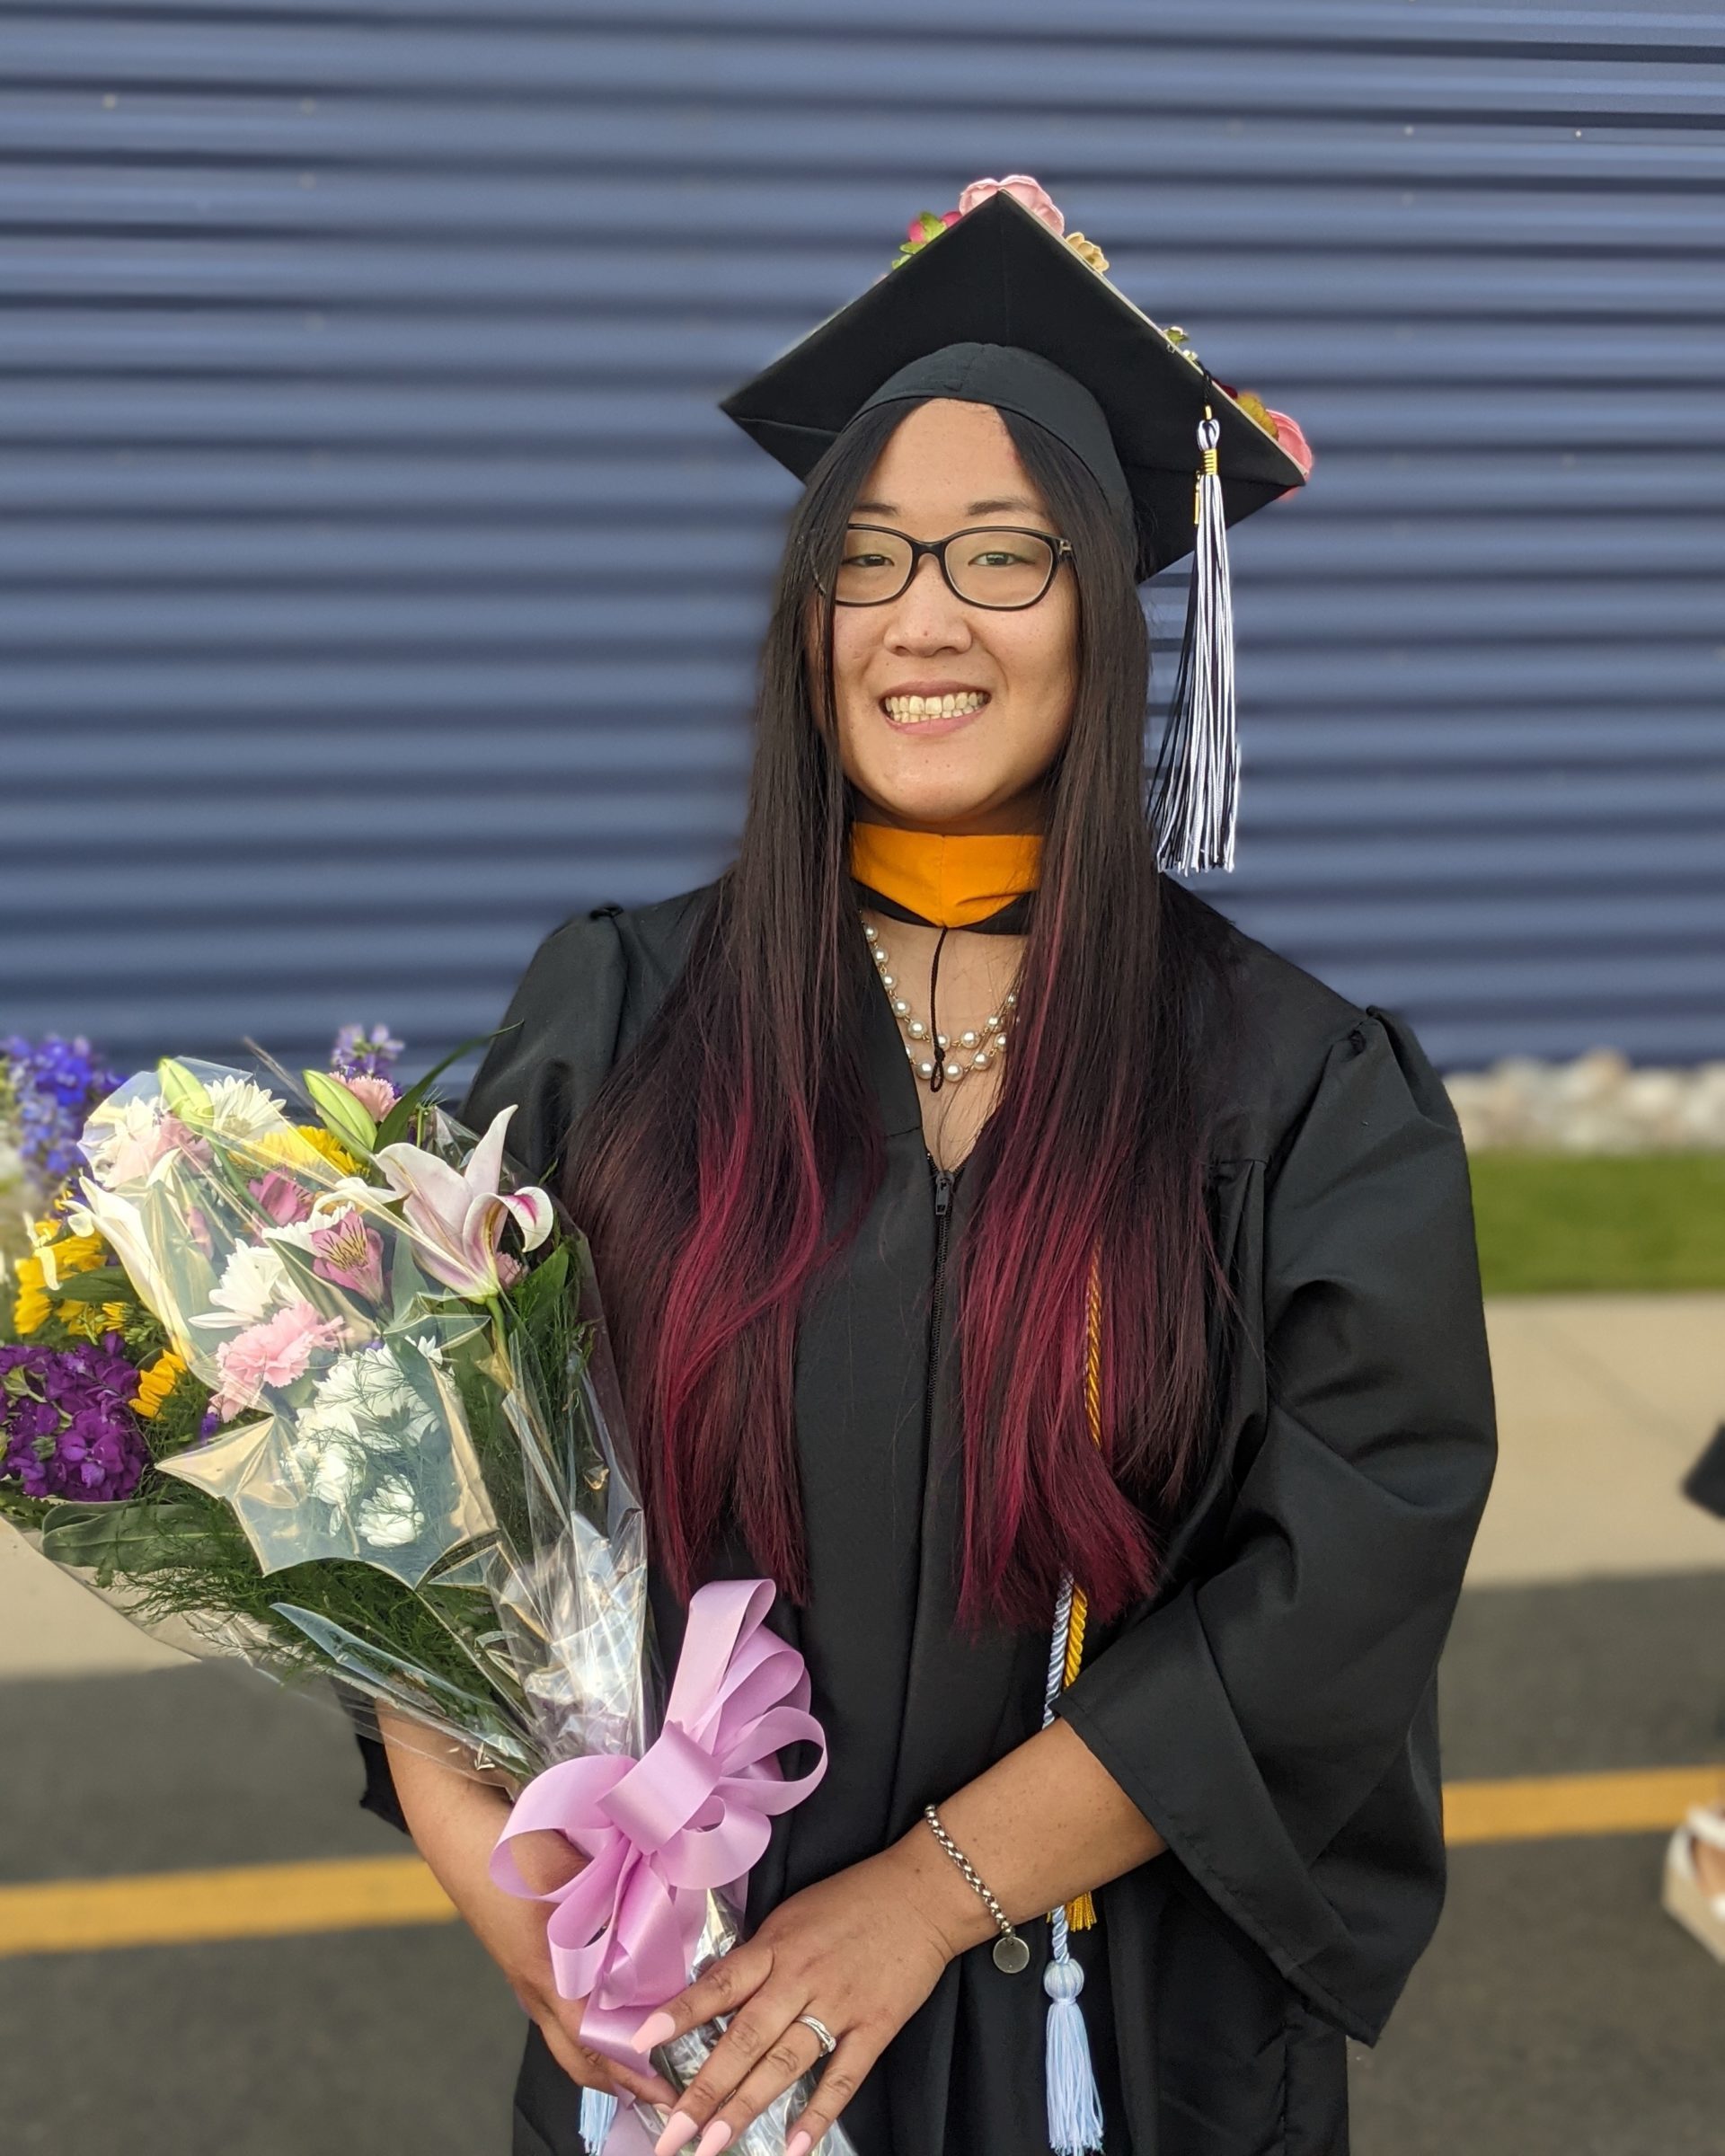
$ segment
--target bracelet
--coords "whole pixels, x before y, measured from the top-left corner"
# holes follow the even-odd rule
[[[1029,1965],[1030,1948],[1010,1922],[1000,1904],[947,1833],[933,1803],[924,1807],[924,1816],[941,1845],[986,1904],[1000,1932],[991,1950],[995,1966],[1007,1975],[1021,1972]]]

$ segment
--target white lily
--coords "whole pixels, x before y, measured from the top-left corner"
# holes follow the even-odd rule
[[[385,1147],[374,1157],[395,1196],[403,1200],[402,1216],[425,1271],[459,1294],[482,1299],[497,1296],[503,1286],[498,1267],[499,1247],[506,1221],[513,1219],[519,1227],[525,1250],[535,1249],[552,1231],[553,1213],[550,1197],[535,1186],[506,1195],[497,1189],[502,1165],[504,1131],[516,1110],[513,1104],[500,1110],[460,1171],[430,1153],[402,1142]]]
[[[96,1229],[112,1250],[142,1300],[163,1325],[171,1344],[183,1360],[192,1361],[197,1351],[192,1348],[177,1317],[173,1292],[151,1247],[137,1206],[107,1190],[91,1177],[80,1177],[79,1188]]]

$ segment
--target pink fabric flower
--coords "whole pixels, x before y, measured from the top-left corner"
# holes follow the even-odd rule
[[[1279,445],[1300,468],[1303,473],[1309,476],[1314,462],[1314,454],[1299,425],[1290,416],[1271,408],[1267,409]]]
[[[399,1098],[394,1087],[387,1078],[373,1074],[345,1074],[335,1072],[334,1076],[367,1110],[376,1122],[382,1122]]]
[[[965,216],[990,196],[1003,190],[1012,194],[1058,235],[1065,235],[1064,216],[1040,184],[1030,174],[1014,173],[1003,180],[981,178],[967,186],[959,199],[958,214]]]
[[[340,1341],[345,1330],[341,1320],[322,1321],[311,1303],[299,1299],[230,1339],[222,1342],[217,1352],[220,1375],[210,1406],[224,1423],[241,1410],[257,1406],[265,1387],[284,1387],[305,1372],[314,1349]]]

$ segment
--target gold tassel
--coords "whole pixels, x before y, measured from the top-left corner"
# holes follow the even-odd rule
[[[1086,1405],[1092,1441],[1101,1444],[1101,1307],[1099,1250],[1092,1255],[1088,1294],[1088,1343],[1086,1374]],[[1082,1665],[1087,1610],[1084,1591],[1075,1584],[1066,1639],[1063,1683],[1073,1683]],[[1068,1928],[1075,1931],[1092,1928],[1097,1922],[1092,1895],[1086,1890],[1066,1905]]]

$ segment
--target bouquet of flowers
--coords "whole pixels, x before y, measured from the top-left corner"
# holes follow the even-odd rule
[[[583,2000],[582,2042],[646,2071],[627,2034],[739,1937],[742,1886],[771,1826],[820,1779],[826,1754],[801,1657],[765,1626],[770,1581],[714,1581],[693,1596],[682,1657],[663,1698],[650,1644],[642,1514],[587,1242],[541,1188],[505,1187],[506,1107],[476,1139],[431,1100],[437,1071],[400,1096],[375,1060],[302,1074],[306,1114],[246,1074],[192,1059],[163,1061],[99,1100],[77,1145],[87,1169],[61,1195],[21,1273],[17,1330],[49,1336],[0,1348],[0,1507],[41,1550],[154,1633],[327,1692],[458,1745],[516,1798],[491,1864],[499,1886],[526,1895],[508,1846],[518,1833],[554,1827],[587,1860],[549,1900],[548,1937],[559,1992]],[[608,2156],[650,2149],[663,2118],[588,2091],[582,2134]],[[779,2156],[807,2087],[784,2095],[739,2138],[747,2156]],[[673,2087],[685,2087],[717,2040],[708,2029],[654,2054]],[[775,1754],[799,1742],[816,1747],[812,1769],[789,1780]]]

